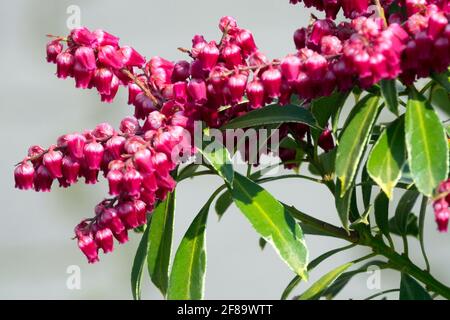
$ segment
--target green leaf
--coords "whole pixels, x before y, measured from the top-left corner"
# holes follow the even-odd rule
[[[370,176],[381,188],[386,194],[388,198],[392,198],[392,193],[395,186],[401,177],[401,171],[405,161],[404,122],[403,116],[395,121],[385,129],[374,146],[369,156],[367,164],[367,170]]]
[[[389,225],[389,200],[384,192],[381,191],[376,198],[374,203],[375,211],[375,217],[376,223],[380,230],[382,234],[386,236],[386,237],[390,237],[389,232],[390,232]]]
[[[368,207],[370,205],[372,192],[372,181],[367,171],[367,164],[363,166],[361,176],[361,189],[364,207]]]
[[[414,279],[408,275],[402,272],[401,278],[400,289],[399,299],[402,300],[432,300],[432,299],[428,292]]]
[[[350,209],[353,192],[354,191],[350,189],[345,193],[343,197],[338,197],[340,196],[335,197],[335,205],[340,219],[343,226],[345,230],[349,231],[349,223]],[[338,179],[336,186],[336,194],[340,194],[341,190],[341,183]]]
[[[450,115],[450,104],[449,93],[442,87],[438,85],[433,86],[433,87],[431,91],[431,98],[430,98],[432,106],[436,107],[442,111],[448,116]]]
[[[353,265],[353,261],[340,266],[334,269],[323,276],[317,281],[308,289],[304,293],[297,297],[298,300],[308,300],[318,298],[331,283],[339,276],[351,266]]]
[[[446,90],[450,93],[450,87],[449,76],[449,72],[445,72],[438,74],[433,72],[431,77],[432,77],[434,81],[435,81],[440,85]]]
[[[327,288],[322,292],[324,293],[320,294],[328,299],[333,299],[350,281],[355,275],[366,272],[368,267],[373,265],[376,266],[382,266],[386,262],[374,260],[376,261],[370,261],[365,264],[359,268],[355,270],[350,271],[343,273]]]
[[[246,128],[263,125],[282,123],[302,123],[312,127],[318,127],[316,122],[310,111],[302,107],[291,105],[281,106],[277,104],[273,104],[250,112],[232,120],[222,127],[222,129],[229,129]]]
[[[224,146],[218,141],[215,138],[213,142],[203,141],[203,147],[198,149],[199,151],[204,157],[212,166],[221,177],[230,185],[233,183],[234,173],[229,153],[226,147]]]
[[[374,123],[377,117],[379,108],[379,96],[368,94],[355,106],[343,131],[339,141],[336,158],[336,174],[341,183],[340,197],[343,196],[353,183],[356,172],[365,149]]]
[[[215,205],[215,210],[219,218],[220,219],[221,219],[223,215],[231,205],[233,202],[233,200],[229,191],[224,191],[217,199]]]
[[[444,129],[437,115],[425,98],[419,94],[416,90],[412,90],[408,101],[405,122],[406,144],[408,155],[409,166],[413,179],[418,190],[427,196],[431,196],[439,182],[447,178],[448,172],[448,145]]]
[[[147,227],[142,235],[142,237],[138,246],[136,254],[133,263],[131,275],[131,285],[132,289],[133,299],[137,300],[141,300],[141,283],[142,273],[147,256],[148,247],[149,241],[148,237],[149,233],[149,227]]]
[[[191,177],[196,171],[199,167],[200,166],[199,164],[191,163],[183,168],[179,173],[177,176],[177,181],[180,181]]]
[[[389,110],[393,113],[398,116],[399,115],[397,90],[395,80],[391,79],[385,79],[380,81],[380,86],[382,95],[384,99]]]
[[[407,234],[408,226],[411,222],[411,212],[419,195],[418,191],[409,190],[404,193],[397,206],[395,213],[394,220],[396,227],[395,229],[402,235]],[[413,215],[415,218],[417,223],[417,218]]]
[[[311,111],[318,124],[320,128],[326,128],[331,117],[333,117],[338,113],[345,103],[350,92],[336,92],[330,96],[326,97],[322,97],[314,100],[311,104]],[[315,141],[317,142],[323,130],[314,128],[310,131]]]
[[[231,193],[236,205],[251,223],[256,231],[269,243],[273,246],[282,259],[293,271],[304,279],[307,279],[307,269],[308,253],[301,228],[283,206],[267,191],[249,179],[236,172]]]
[[[161,292],[164,297],[167,292],[169,272],[169,265],[171,254],[174,221],[175,201],[175,192],[168,194],[166,200],[158,204],[152,215],[152,222],[149,228],[149,242],[147,258],[148,270],[151,280]]]
[[[407,216],[406,219],[406,230],[400,230],[398,226],[397,222],[394,217],[389,220],[389,228],[391,233],[400,236],[412,236],[417,238],[419,235],[419,231],[418,220],[417,216],[413,213],[410,212]]]
[[[203,298],[204,290],[204,284],[206,269],[206,257],[205,232],[207,219],[210,206],[214,198],[214,194],[202,208],[187,230],[176,252],[170,277],[168,292],[168,299],[173,300],[199,300]]]
[[[354,244],[351,244],[346,246],[335,249],[324,253],[313,260],[308,264],[308,269],[309,273],[311,271],[322,262],[329,258],[330,257],[340,252],[351,248],[355,246]],[[291,281],[283,292],[281,298],[281,300],[285,300],[295,288],[301,281],[301,279],[297,274]]]

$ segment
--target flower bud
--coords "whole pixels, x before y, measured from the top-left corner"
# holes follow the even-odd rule
[[[58,41],[60,40],[56,40],[49,42],[46,47],[46,51],[47,57],[46,55],[47,62],[52,63],[56,63],[57,61],[57,56],[62,52],[63,48],[62,44]]]
[[[293,37],[295,45],[297,50],[299,50],[305,47],[306,45],[306,41],[307,33],[305,28],[300,28],[295,31]]]
[[[134,117],[130,116],[127,116],[121,121],[120,126],[120,130],[122,133],[129,134],[133,134],[137,133],[140,128],[140,126],[138,120]]]
[[[184,60],[181,60],[176,63],[175,63],[172,74],[171,78],[171,82],[174,83],[180,81],[184,81],[189,77],[190,73],[190,63]]]

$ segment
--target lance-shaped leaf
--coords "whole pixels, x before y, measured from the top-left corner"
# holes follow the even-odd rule
[[[362,99],[354,108],[351,113],[340,138],[339,145],[337,149],[336,162],[336,175],[341,182],[341,188],[339,196],[343,196],[352,184],[361,159],[369,139],[372,128],[379,112],[379,96],[369,94]]]
[[[418,190],[427,196],[431,196],[439,182],[447,178],[448,172],[448,146],[445,131],[436,113],[424,97],[415,90],[411,88],[407,108],[405,122],[405,131],[406,147],[408,154],[408,161],[410,170],[415,184]]]
[[[168,194],[166,200],[158,204],[152,215],[152,222],[149,228],[148,242],[149,241],[147,258],[148,270],[151,280],[164,296],[166,295],[168,285],[169,269],[169,265],[171,254],[171,252],[174,222],[175,200],[175,192]]]
[[[142,237],[138,246],[136,254],[133,263],[131,275],[131,285],[133,298],[136,300],[141,300],[141,283],[142,273],[147,256],[148,245],[149,241],[148,237],[150,228],[147,226],[143,232]]]
[[[205,234],[207,218],[210,207],[215,195],[215,193],[202,208],[187,230],[177,250],[174,260],[170,277],[168,292],[168,299],[173,300],[199,300],[203,298],[204,292],[204,286],[206,267],[206,257]]]
[[[385,79],[380,81],[380,84],[381,92],[388,108],[391,112],[398,116],[399,115],[398,106],[398,101],[397,90],[396,86],[395,79]]]
[[[407,234],[408,227],[411,223],[411,212],[414,206],[419,195],[417,191],[413,190],[409,190],[404,193],[397,206],[393,220],[397,230],[402,236]],[[412,214],[415,218],[415,224],[417,227],[417,217],[413,214]]]
[[[235,118],[222,127],[222,129],[229,129],[246,128],[270,124],[293,123],[302,123],[312,127],[318,127],[316,121],[309,110],[295,105],[291,105],[281,106],[277,104],[273,104],[250,112],[242,116]]]
[[[408,275],[402,272],[400,287],[400,291],[399,298],[401,300],[432,300],[432,299],[428,292],[414,279]]]
[[[293,271],[304,279],[307,278],[308,251],[305,244],[301,228],[283,206],[271,194],[254,182],[236,172],[231,193],[234,201],[237,206],[250,222],[254,228],[260,235],[264,239],[273,246],[282,259]]]
[[[432,76],[433,80],[437,82],[439,84],[444,88],[450,93],[450,87],[449,72],[442,72],[444,73],[436,74],[438,73],[433,73]]]
[[[388,198],[392,198],[392,192],[395,186],[401,177],[402,168],[406,160],[405,155],[404,128],[404,120],[402,116],[396,120],[387,128],[383,132],[374,146],[369,156],[367,164],[367,170],[370,176],[381,188],[386,194]]]
[[[332,270],[323,276],[317,281],[308,289],[304,293],[297,297],[298,300],[306,300],[315,299],[319,297],[328,287],[338,277],[351,266],[353,265],[353,261],[340,266]]]
[[[228,151],[224,145],[215,139],[211,142],[207,141],[203,141],[203,146],[198,146],[198,150],[204,157],[212,166],[220,176],[224,179],[227,184],[231,185],[234,177],[234,172],[231,161],[230,155]]]

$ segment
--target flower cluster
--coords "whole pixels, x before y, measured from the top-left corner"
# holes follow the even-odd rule
[[[47,44],[47,61],[56,64],[57,68],[56,74],[58,78],[74,77],[75,81],[75,87],[85,89],[95,87],[99,93],[103,102],[111,102],[117,93],[119,85],[127,86],[130,81],[128,74],[133,72],[133,67],[142,67],[146,60],[135,50],[131,47],[127,46],[119,46],[119,38],[102,30],[96,30],[92,32],[85,27],[73,29],[67,38],[57,37]],[[63,42],[67,42],[67,48],[64,49]]]
[[[438,72],[447,68],[450,61],[450,27],[448,23],[450,9],[446,0],[408,0],[395,2],[402,10],[393,11],[390,0],[380,1],[386,13],[379,17],[372,16],[371,1],[303,0],[305,4],[326,11],[327,19],[315,19],[308,27],[299,29],[293,34],[297,51],[280,59],[270,60],[257,48],[252,32],[239,26],[233,18],[226,16],[218,23],[223,37],[218,41],[208,41],[201,35],[193,36],[191,49],[180,48],[192,59],[173,62],[160,57],[154,57],[147,61],[130,46],[120,46],[118,37],[101,30],[75,29],[66,37],[53,37],[47,46],[47,61],[56,64],[58,78],[74,77],[76,88],[96,88],[104,102],[112,102],[120,85],[128,87],[128,103],[134,106],[134,116],[123,119],[118,132],[107,124],[100,124],[94,130],[65,135],[59,138],[56,144],[47,149],[37,146],[31,147],[26,158],[15,168],[16,188],[48,192],[56,179],[62,187],[68,187],[82,177],[90,184],[96,183],[100,172],[107,178],[112,199],[103,200],[95,209],[96,217],[80,222],[75,231],[79,246],[91,262],[97,261],[99,248],[106,252],[112,251],[113,236],[120,242],[126,242],[128,230],[145,223],[147,213],[176,186],[170,173],[180,161],[180,154],[192,154],[194,150],[191,138],[184,133],[192,133],[194,120],[204,121],[209,127],[217,128],[234,118],[271,103],[285,105],[298,98],[302,99],[306,108],[312,99],[332,94],[335,90],[346,91],[356,86],[368,88],[382,79],[393,79],[399,77],[407,84],[434,71]],[[282,138],[289,134],[300,142],[308,134],[309,128],[300,124],[285,124],[280,129]],[[318,142],[321,148],[327,152],[335,147],[331,131],[326,128]],[[279,155],[288,167],[296,167],[296,151],[282,148]],[[341,7],[350,21],[336,25],[332,20]],[[440,200],[439,212],[449,215]],[[444,218],[438,218],[439,229],[444,229]]]
[[[437,199],[433,201],[433,206],[435,214],[435,220],[437,224],[439,232],[446,232],[448,229],[448,225],[450,214],[450,210],[449,206],[450,202],[450,179],[447,180],[440,183],[437,191],[438,193]]]
[[[122,120],[119,131],[115,131],[108,123],[99,124],[94,130],[64,135],[58,139],[57,144],[45,150],[39,146],[30,147],[27,157],[15,169],[16,188],[27,189],[33,188],[37,191],[50,191],[53,181],[57,179],[62,187],[67,187],[76,182],[79,177],[84,177],[86,184],[95,184],[98,180],[98,175],[101,171],[108,181],[110,195],[115,198],[100,202],[95,211],[95,218],[82,221],[75,230],[79,246],[91,262],[98,261],[97,252],[100,247],[105,253],[112,250],[112,235],[121,243],[127,241],[127,231],[146,223],[146,213],[152,211],[156,201],[165,199],[167,194],[175,188],[176,183],[170,173],[184,157],[192,154],[190,135],[185,129],[188,125],[188,119],[181,111],[168,113],[169,109],[164,112],[155,111],[151,112],[142,126],[136,118],[128,117]]]

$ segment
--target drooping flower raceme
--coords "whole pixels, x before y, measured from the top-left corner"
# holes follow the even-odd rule
[[[113,250],[113,237],[121,244],[128,239],[127,231],[145,223],[156,202],[164,199],[174,188],[176,183],[170,173],[183,159],[180,154],[192,155],[195,149],[188,133],[192,133],[194,120],[204,121],[209,127],[217,128],[246,113],[273,103],[283,106],[296,99],[302,99],[306,108],[314,98],[327,96],[336,91],[348,91],[354,87],[369,88],[381,80],[400,78],[405,84],[448,67],[450,55],[449,7],[446,1],[401,1],[397,3],[406,9],[406,14],[390,13],[391,1],[382,1],[388,20],[375,16],[371,1],[304,1],[305,4],[325,11],[328,18],[334,18],[341,8],[350,20],[337,25],[330,19],[314,19],[308,27],[298,29],[294,34],[295,51],[280,59],[269,60],[259,49],[251,32],[239,26],[233,18],[226,16],[218,22],[222,35],[220,41],[208,40],[200,35],[193,36],[191,49],[181,49],[189,55],[190,60],[172,61],[159,57],[153,57],[148,60],[131,47],[120,45],[117,37],[102,30],[75,29],[66,37],[55,37],[47,44],[47,61],[56,64],[56,75],[60,78],[74,78],[76,88],[96,89],[104,102],[112,102],[121,86],[128,88],[128,103],[134,106],[134,116],[123,119],[118,131],[108,124],[101,124],[92,130],[64,135],[55,144],[45,149],[39,146],[30,147],[26,158],[15,168],[14,175],[17,188],[49,192],[55,180],[65,188],[82,178],[89,184],[96,183],[101,172],[108,181],[110,197],[96,205],[94,217],[83,220],[74,228],[78,245],[90,262],[97,262],[99,249],[106,253]],[[300,142],[306,137],[310,129],[304,124],[283,124],[280,128],[280,138],[290,135]],[[440,230],[445,230],[448,218],[448,205],[445,197],[435,202],[436,218]],[[325,152],[334,149],[333,134],[326,128],[317,141]],[[292,150],[280,148],[279,157],[286,162],[286,167],[295,167],[296,154]]]

